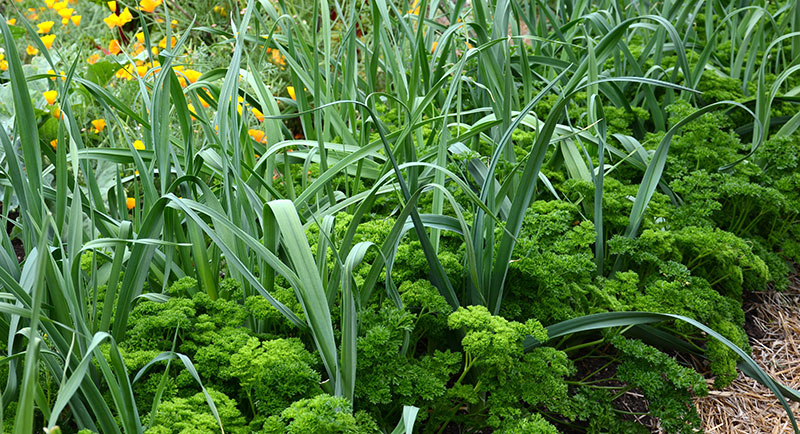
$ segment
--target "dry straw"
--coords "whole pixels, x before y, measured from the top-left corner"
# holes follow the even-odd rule
[[[752,326],[747,330],[751,335],[752,357],[771,377],[796,390],[800,385],[800,275],[794,275],[790,289],[784,292],[768,291],[758,294],[755,302],[746,307]],[[741,374],[730,387],[720,390],[711,391],[709,396],[697,399],[697,406],[707,433],[712,434],[746,433],[761,434],[792,433],[791,425],[785,411],[769,390],[752,379]],[[789,405],[796,414],[800,411],[800,403],[793,402]]]

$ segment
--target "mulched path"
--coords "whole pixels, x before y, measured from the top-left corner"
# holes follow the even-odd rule
[[[753,358],[771,376],[789,387],[800,389],[800,273],[791,278],[792,284],[787,291],[779,292],[769,290],[753,294],[745,303],[747,326]],[[708,396],[695,400],[704,425],[707,434],[730,434],[734,433],[765,434],[792,433],[791,423],[785,411],[770,390],[740,373],[732,385],[722,390],[712,390]],[[800,417],[800,403],[790,401],[790,406],[796,417]]]

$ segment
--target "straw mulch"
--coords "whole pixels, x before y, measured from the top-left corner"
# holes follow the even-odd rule
[[[751,303],[745,303],[753,359],[774,378],[795,389],[800,388],[800,274],[792,278],[792,286],[785,292],[766,291],[755,294]],[[697,407],[707,433],[714,434],[746,433],[751,434],[766,434],[791,433],[792,429],[789,418],[770,390],[740,373],[732,385],[722,390],[711,390],[710,395],[696,400]],[[794,415],[800,415],[800,403],[790,402]]]

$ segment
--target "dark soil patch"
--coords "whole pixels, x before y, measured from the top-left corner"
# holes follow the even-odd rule
[[[764,338],[765,334],[763,330],[755,324],[755,306],[761,302],[761,300],[757,293],[746,291],[743,297],[743,309],[745,313],[745,323],[744,327],[745,331],[750,338],[758,340]]]
[[[25,258],[25,250],[23,244],[21,240],[17,238],[13,238],[11,241],[16,257],[19,263],[23,262]],[[6,225],[6,234],[11,235],[14,228],[15,227],[12,221],[17,221],[19,214],[17,210],[12,210],[14,211],[9,212],[8,218],[9,220]],[[1,213],[3,204],[0,201],[0,211]]]
[[[579,381],[591,376],[591,380],[598,386],[624,387],[624,383],[613,379],[616,375],[617,368],[616,364],[606,365],[609,359],[605,357],[587,357],[574,363],[578,373],[571,379]],[[614,407],[620,410],[633,413],[647,413],[650,405],[640,392],[634,388],[613,401]],[[626,414],[621,417],[629,421],[634,422],[643,426],[653,433],[659,433],[658,420],[650,415],[630,415]],[[556,424],[561,433],[584,433],[585,429],[581,430],[568,426]]]

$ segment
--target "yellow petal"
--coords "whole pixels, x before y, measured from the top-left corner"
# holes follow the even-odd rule
[[[58,93],[54,90],[49,90],[51,91],[47,91],[43,92],[43,95],[48,104],[51,105],[55,103]]]
[[[113,13],[111,14],[105,18],[103,20],[110,29],[112,29],[117,26],[119,25],[119,17],[115,14]]]
[[[106,126],[106,122],[104,119],[101,118],[99,119],[92,120],[91,123],[97,133],[102,132]]]
[[[121,48],[118,41],[119,40],[113,39],[109,42],[109,46],[108,48],[109,52],[110,52],[115,55],[119,54],[121,52]]]
[[[260,143],[266,143],[266,135],[264,131],[253,129],[248,129],[248,134],[256,141]]]
[[[183,71],[183,72],[186,77],[191,83],[195,83],[200,77],[202,74],[201,72],[189,69],[187,69]]]
[[[46,21],[41,23],[37,24],[37,29],[38,27],[37,33],[44,34],[46,34],[50,32],[55,22],[51,21]]]
[[[41,39],[46,48],[49,49],[51,48],[56,36],[55,34],[51,34],[49,35],[42,36]]]
[[[132,15],[129,9],[126,7],[119,16],[120,24],[121,22],[120,26],[126,24],[132,20]]]

